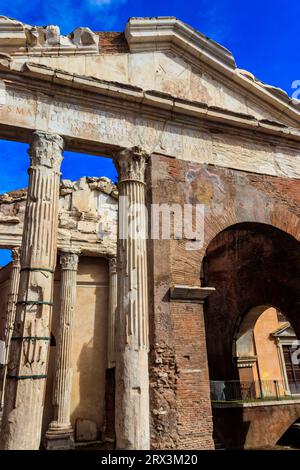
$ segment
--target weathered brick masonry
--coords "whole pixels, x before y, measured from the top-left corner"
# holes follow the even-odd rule
[[[153,281],[151,317],[151,342],[154,346],[151,352],[151,401],[152,433],[151,440],[153,448],[212,448],[212,422],[209,395],[209,381],[206,351],[206,341],[211,356],[210,373],[213,378],[219,369],[221,376],[217,379],[225,379],[226,371],[232,367],[232,343],[235,324],[243,306],[248,308],[251,303],[266,301],[265,284],[259,291],[253,279],[257,272],[249,270],[243,286],[235,285],[235,291],[230,292],[229,274],[219,281],[213,274],[230,267],[228,274],[236,264],[238,279],[239,255],[243,247],[254,266],[261,270],[257,257],[266,259],[269,271],[281,267],[277,277],[279,282],[283,275],[288,289],[297,287],[292,279],[287,279],[289,273],[297,271],[296,257],[293,248],[300,233],[296,217],[299,206],[299,193],[296,189],[296,180],[261,175],[202,164],[197,164],[155,155],[152,159],[151,174],[151,189],[148,193],[150,203],[205,204],[204,239],[202,249],[187,251],[185,247],[186,240],[154,240],[149,242],[152,261],[152,277]],[[205,335],[203,305],[169,301],[169,287],[174,284],[197,285],[201,277],[206,286],[217,287],[217,292],[211,295],[205,308],[207,322]],[[250,221],[261,228],[269,224],[279,228],[277,237],[273,241],[255,227],[246,226],[236,239],[225,258],[220,258],[220,252],[226,247],[225,240],[231,236],[224,230],[229,227],[236,227]],[[203,279],[202,263],[207,247],[213,251],[214,245],[211,241],[221,232],[211,276],[206,272],[207,278]],[[288,300],[281,289],[274,289],[274,285],[268,290]],[[290,297],[290,305],[294,305],[295,297]],[[254,296],[255,291],[261,293],[260,298]],[[238,253],[236,243],[242,244]],[[280,255],[280,246],[285,247]],[[277,230],[269,226],[266,230]],[[214,316],[214,312],[218,313],[218,318]],[[260,244],[260,251],[255,251]]]
[[[193,285],[197,276],[199,283],[200,264],[196,265],[195,252],[184,252],[179,260],[181,264],[191,262],[195,269],[189,272],[183,268],[180,279],[174,256],[180,241],[164,240],[154,240],[150,242],[153,267],[153,281],[150,329],[152,349],[150,370],[151,410],[152,425],[151,442],[153,448],[213,449],[211,408],[209,397],[209,385],[206,350],[203,305],[180,302],[169,302],[169,286],[176,282]],[[185,174],[183,162],[165,158],[153,158],[151,174],[152,182],[151,203],[176,202],[183,203],[186,197],[183,185]]]
[[[108,438],[117,449],[212,449],[214,445],[209,379],[225,380],[237,377],[234,353],[236,328],[252,307],[271,305],[287,316],[299,337],[299,252],[300,106],[283,91],[261,82],[250,72],[240,69],[230,51],[174,17],[130,18],[123,32],[94,32],[83,26],[63,36],[58,25],[32,26],[7,17],[0,16],[0,75],[3,99],[0,108],[0,138],[25,142],[36,161],[29,172],[47,174],[47,180],[30,178],[27,193],[21,190],[0,197],[0,248],[21,249],[20,276],[22,280],[18,300],[3,319],[7,356],[3,374],[4,409],[0,447],[7,449],[38,449],[46,441],[47,448],[71,448],[74,441]],[[174,206],[174,225],[187,204],[204,206],[204,238],[201,243],[193,233],[158,240],[130,237],[132,216],[125,211],[119,195],[126,196],[129,205],[158,203]],[[119,175],[118,191],[107,178],[84,177],[75,182],[64,180],[58,188],[58,168],[54,167],[65,150],[113,158]],[[129,237],[122,237],[116,215],[129,227]],[[17,283],[10,282],[9,299],[17,297]],[[55,336],[58,354],[52,346],[48,362],[49,340]],[[139,228],[146,227],[146,214],[142,211]],[[40,231],[58,236],[50,242]],[[36,285],[43,293],[36,303]],[[16,310],[20,319],[12,332]],[[39,420],[22,419],[29,414]],[[270,422],[263,420],[266,433]],[[24,382],[22,371],[30,373]],[[11,332],[19,339],[11,342]],[[28,233],[40,239],[29,240]]]

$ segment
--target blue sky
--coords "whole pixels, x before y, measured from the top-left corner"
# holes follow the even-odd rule
[[[63,34],[67,34],[79,26],[87,26],[96,31],[123,31],[128,18],[134,16],[175,16],[194,27],[231,50],[239,67],[246,69],[265,82],[283,88],[291,95],[293,91],[292,82],[300,79],[299,55],[300,51],[299,38],[300,2],[296,0],[285,1],[277,0],[125,0],[61,0],[57,1],[45,0],[0,0],[0,15],[9,16],[31,24],[40,25],[55,24],[59,25]],[[27,176],[28,158],[26,154],[27,145],[17,143],[0,141],[0,193],[27,185]],[[66,153],[62,169],[64,178],[76,179],[83,175],[105,175],[115,179],[116,172],[110,160],[94,157],[86,158],[82,155]],[[6,263],[9,259],[8,253],[0,250],[0,265]]]

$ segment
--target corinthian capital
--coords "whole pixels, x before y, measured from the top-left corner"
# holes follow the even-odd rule
[[[119,175],[119,182],[130,180],[145,183],[145,172],[147,163],[149,156],[141,147],[137,146],[135,147],[129,148],[122,150],[114,155],[114,161],[116,165]]]
[[[60,260],[61,268],[62,270],[66,270],[77,271],[78,267],[79,257],[80,250],[77,251],[73,250],[75,251],[62,252],[60,256]]]
[[[62,159],[62,154],[64,142],[62,137],[56,134],[52,134],[41,131],[35,131],[33,134],[33,138],[28,153],[30,157],[31,167],[43,166],[51,168],[55,171],[59,172]]]

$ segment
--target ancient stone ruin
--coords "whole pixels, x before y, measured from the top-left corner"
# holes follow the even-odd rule
[[[263,83],[248,71],[237,68],[231,52],[174,17],[130,18],[124,32],[94,32],[82,26],[64,37],[57,26],[36,27],[2,16],[0,20],[0,135],[4,139],[28,143],[30,161],[28,187],[0,195],[0,248],[12,249],[13,261],[0,270],[1,316],[0,330],[2,349],[1,380],[2,411],[0,444],[2,449],[70,449],[86,441],[121,449],[214,449],[216,433],[228,420],[228,408],[213,405],[209,381],[237,381],[241,367],[248,378],[256,359],[235,351],[232,343],[240,339],[242,319],[255,306],[273,306],[285,314],[296,336],[300,338],[299,294],[300,104],[281,90]],[[285,430],[300,416],[300,403],[294,400],[260,413],[261,425],[255,436],[243,423],[257,423],[257,408],[242,409],[235,424],[244,447],[257,445],[255,438],[266,444],[276,443]],[[60,170],[64,149],[112,158],[119,173],[118,185],[100,175],[84,176],[77,181],[61,180]],[[152,208],[169,212],[177,236],[153,236]],[[124,209],[123,200],[130,207],[141,207],[139,221],[141,237],[132,236],[134,213]],[[195,232],[195,223],[184,218],[189,208],[199,208],[202,230]],[[129,230],[121,237],[121,225]],[[282,394],[287,393],[288,379]]]

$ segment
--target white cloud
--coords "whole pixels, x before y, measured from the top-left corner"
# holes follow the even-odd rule
[[[32,25],[43,26],[49,24],[55,24],[60,27],[62,34],[68,34],[78,26],[89,27],[96,31],[119,28],[118,23],[120,20],[119,9],[126,4],[128,0],[61,0],[57,2],[46,0],[30,0],[30,2],[24,2],[24,0],[0,0],[0,14],[14,18]]]
[[[87,0],[91,5],[100,6],[100,7],[104,7],[112,5],[119,5],[124,4],[128,1],[126,0]]]

